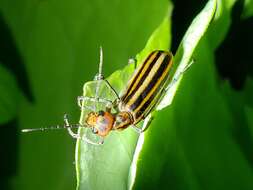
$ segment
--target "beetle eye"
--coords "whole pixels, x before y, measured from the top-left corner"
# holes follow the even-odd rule
[[[105,112],[101,110],[98,112],[99,117],[100,116],[104,116]]]
[[[98,132],[98,131],[94,126],[92,129],[92,133],[97,134]]]

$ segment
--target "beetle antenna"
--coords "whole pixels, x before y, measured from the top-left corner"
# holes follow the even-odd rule
[[[96,76],[95,75],[95,80],[100,80],[104,79],[104,77],[102,73],[103,59],[103,50],[101,45],[100,47],[100,57],[99,66],[99,70]]]
[[[103,50],[101,45],[100,48],[100,56],[99,69],[99,76],[102,76],[102,72],[103,60]]]
[[[30,132],[39,131],[54,130],[61,129],[74,128],[78,128],[83,127],[85,127],[80,125],[80,124],[74,124],[70,125],[66,125],[60,126],[61,125],[52,126],[43,128],[39,128],[23,129],[20,131],[24,132]]]

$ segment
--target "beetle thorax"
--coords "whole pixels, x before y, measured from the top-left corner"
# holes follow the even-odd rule
[[[122,111],[124,112],[119,112],[116,116],[114,124],[114,129],[124,129],[131,125],[132,123],[133,125],[133,118],[130,112]]]

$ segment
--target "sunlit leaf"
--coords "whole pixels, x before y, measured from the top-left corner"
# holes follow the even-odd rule
[[[78,185],[77,189],[127,189],[131,182],[132,178],[129,174],[138,136],[135,131],[129,129],[122,132],[112,132],[105,140],[104,146],[95,146],[79,140],[77,141],[76,154],[77,181]],[[146,46],[139,56],[137,56],[138,63],[140,63],[145,55],[155,49],[168,49],[170,42],[170,19],[171,9],[170,4],[169,11],[158,28],[157,28],[151,36]],[[124,88],[127,81],[134,71],[134,65],[130,65],[120,71],[117,71],[108,78],[110,83],[118,93]],[[92,87],[92,83],[86,83],[84,86],[84,96],[94,96],[94,84]],[[102,88],[100,96],[109,99],[112,96],[105,93],[111,91],[107,88]],[[82,110],[80,123],[84,124],[84,121],[86,110]],[[79,129],[79,135],[87,135],[88,131],[84,129]]]

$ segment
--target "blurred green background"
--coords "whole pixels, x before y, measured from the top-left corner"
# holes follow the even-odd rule
[[[104,50],[104,73],[107,77],[113,72],[124,67],[129,57],[134,57],[145,45],[150,35],[162,21],[168,9],[168,0],[130,0],[126,1],[114,0],[109,1],[101,0],[76,0],[72,1],[58,0],[0,0],[0,158],[0,190],[19,189],[29,190],[34,189],[76,189],[75,158],[75,141],[69,137],[66,131],[60,131],[25,134],[20,133],[21,128],[36,128],[62,124],[62,115],[68,112],[73,123],[79,121],[80,111],[76,104],[76,96],[81,95],[84,82],[92,80],[97,70],[99,58],[99,46],[102,45]],[[134,189],[178,189],[183,190],[194,189],[230,189],[253,190],[253,152],[252,148],[253,126],[253,56],[252,52],[253,36],[253,2],[249,0],[221,0],[218,5],[216,16],[208,31],[195,51],[194,56],[196,63],[186,74],[171,106],[158,113],[152,127],[147,131],[146,138],[140,157]],[[174,0],[173,6],[171,38],[171,50],[174,54],[184,34],[191,22],[208,1],[194,0],[190,1]]]

